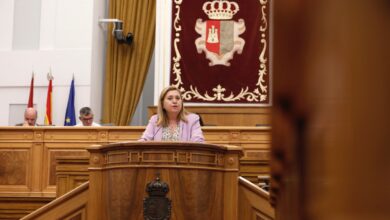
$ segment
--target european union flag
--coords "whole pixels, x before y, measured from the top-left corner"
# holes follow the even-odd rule
[[[72,79],[68,101],[67,106],[65,118],[64,126],[72,126],[76,125],[75,109],[74,100],[75,94],[74,79]]]

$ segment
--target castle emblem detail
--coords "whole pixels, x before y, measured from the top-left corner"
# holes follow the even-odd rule
[[[202,19],[197,19],[195,26],[195,31],[202,36],[195,40],[197,51],[200,55],[204,51],[206,58],[210,60],[209,66],[220,65],[230,66],[229,60],[233,59],[234,52],[241,54],[243,50],[245,43],[244,39],[238,36],[245,32],[245,23],[243,19],[239,19],[238,22],[230,19],[239,11],[239,6],[236,2],[232,2],[225,0],[215,0],[213,1],[204,2],[202,9],[208,16],[210,20],[202,21]]]

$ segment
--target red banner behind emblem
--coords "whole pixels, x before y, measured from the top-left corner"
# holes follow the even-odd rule
[[[181,1],[173,1],[172,16],[172,42],[171,52],[172,56],[170,84],[175,85],[183,91],[184,101],[194,103],[253,104],[270,105],[269,40],[269,2],[265,0],[238,0],[234,1],[222,0],[198,1],[183,0]]]

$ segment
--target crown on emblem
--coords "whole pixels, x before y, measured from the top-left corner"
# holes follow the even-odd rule
[[[160,178],[158,177],[157,176],[156,180],[151,182],[147,184],[146,191],[149,195],[150,196],[164,197],[169,191],[169,185],[164,182],[160,181]]]
[[[232,19],[233,16],[238,12],[239,8],[238,4],[235,2],[230,2],[226,0],[215,0],[213,1],[209,1],[204,3],[202,8],[205,13],[207,14],[210,19],[219,20],[225,20]]]

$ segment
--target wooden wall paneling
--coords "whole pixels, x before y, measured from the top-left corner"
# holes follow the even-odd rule
[[[52,194],[50,195],[55,195],[56,189],[56,179],[55,172],[56,162],[55,158],[58,156],[88,156],[88,152],[84,148],[89,145],[101,143],[107,143],[108,132],[103,128],[98,130],[90,127],[82,127],[75,130],[74,128],[68,128],[58,128],[49,130],[45,130],[45,143],[43,155],[43,168],[42,187],[43,191]]]
[[[185,108],[190,112],[197,113],[201,117],[203,121],[205,126],[257,126],[255,125],[269,126],[271,122],[271,111],[269,107],[253,107],[247,106],[243,107],[233,106],[186,106]],[[157,113],[157,106],[151,106],[147,108],[149,117]]]
[[[130,126],[126,126],[122,127],[110,127],[108,135],[108,142],[110,143],[126,141],[133,141],[138,140],[141,136],[145,128],[144,126],[134,126],[128,127]]]
[[[88,166],[89,164],[89,157],[71,156],[62,156],[60,157],[56,157],[57,164],[56,169],[56,176],[57,180],[56,187],[56,196],[58,197],[68,192],[77,187],[83,183],[89,180]]]
[[[39,143],[33,143],[32,150],[32,162],[31,166],[32,172],[31,171],[32,176],[32,180],[31,193],[36,195],[37,196],[42,196],[41,194],[42,190],[41,186],[42,182],[42,176],[45,174],[42,172],[43,160],[42,156],[43,154],[43,143],[41,142]]]
[[[204,135],[206,142],[218,144],[220,143],[224,143],[228,142],[230,134],[230,131],[226,130],[223,131],[219,130],[215,130],[211,129],[213,130],[209,130],[209,132],[205,133],[204,131]],[[209,126],[208,128],[210,128]],[[204,128],[203,130],[205,130]]]
[[[270,146],[271,142],[270,133],[271,128],[267,126],[261,127],[239,127],[227,126],[225,127],[203,127],[204,132],[205,136],[207,142],[217,144],[230,144],[243,147],[244,152],[244,156],[240,160],[240,175],[256,183],[258,182],[258,176],[264,174],[269,174],[269,170]]]
[[[265,163],[269,161],[270,157],[269,153],[269,149],[261,149],[252,147],[248,147],[244,145],[240,145],[245,149],[244,157],[240,160],[243,161],[249,161],[254,160]]]
[[[49,193],[55,196],[56,188],[56,166],[57,164],[56,157],[67,156],[72,156],[76,157],[83,156],[90,156],[86,150],[86,144],[84,143],[46,143],[43,154],[43,164],[42,169],[43,173],[42,180],[43,181],[42,186],[42,191]],[[93,142],[87,145],[94,144]]]
[[[217,144],[221,144],[229,142],[230,131],[213,131],[211,130],[210,132],[206,133],[204,131],[204,135],[206,142],[211,143]]]
[[[60,196],[68,192],[68,189],[71,181],[69,177],[69,175],[65,175],[57,174],[56,183],[57,183],[56,188],[56,197]]]
[[[42,148],[42,132],[31,129],[19,127],[11,130],[8,126],[6,129],[1,129],[0,136],[0,152],[1,157],[0,174],[0,182],[2,182],[0,186],[0,219],[18,219],[36,209],[47,203],[52,198],[36,198],[36,196],[42,196],[41,191],[39,188],[40,181],[39,172],[37,175],[37,169],[40,169],[39,155]],[[34,160],[38,157],[38,161]]]
[[[271,135],[270,137],[269,133],[271,129],[270,127],[263,126],[265,127],[258,127],[262,130],[255,129],[257,130],[249,130],[248,128],[244,129],[240,129],[241,136],[240,141],[245,142],[252,142],[257,144],[261,143],[270,144],[271,140]]]
[[[269,166],[270,150],[268,149],[260,150],[256,148],[249,148],[243,147],[244,151],[244,156],[240,160],[240,176],[242,176],[251,181],[254,183],[258,183],[258,176],[260,175],[269,174]]]
[[[33,145],[30,143],[25,143],[0,143],[0,192],[4,193],[8,193],[13,192],[13,193],[26,195],[30,192],[32,188],[33,154]]]
[[[82,127],[75,129],[74,127],[71,127],[67,128],[45,129],[45,141],[50,142],[97,142],[99,141],[98,130],[91,128]]]
[[[103,142],[108,143],[109,134],[109,130],[107,129],[108,130],[104,129],[101,129],[97,131],[97,141],[99,142]]]
[[[33,130],[24,128],[20,128],[18,129],[5,129],[0,132],[0,145],[2,161],[0,171],[0,192],[4,195],[19,195],[23,196],[29,195],[34,184],[32,172],[33,162],[33,145],[32,143],[36,137]]]
[[[255,162],[249,161],[251,162],[245,161],[240,161],[240,171],[239,175],[249,180],[254,183],[259,183],[259,181],[258,176],[263,175],[269,175],[270,171],[269,164],[268,162],[265,164],[259,162],[253,161]]]
[[[9,220],[14,219],[16,220],[21,218],[43,206],[47,204],[53,200],[53,198],[39,197],[29,197],[25,196],[23,197],[0,197],[0,219]]]
[[[5,142],[9,141],[16,142],[32,142],[32,141],[34,138],[34,130],[26,128],[18,127],[14,127],[14,129],[2,129],[0,133],[0,142]]]

